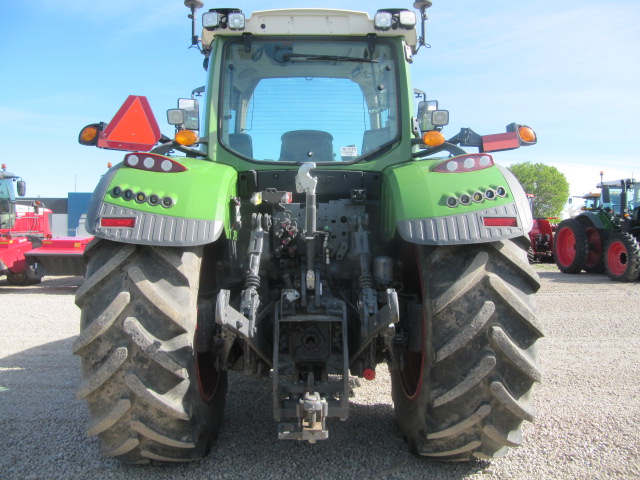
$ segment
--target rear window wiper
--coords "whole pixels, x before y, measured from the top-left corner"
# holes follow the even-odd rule
[[[290,61],[293,59],[305,61],[310,60],[344,62],[373,63],[379,63],[379,61],[377,60],[355,57],[342,56],[338,55],[323,55],[315,54],[293,53],[284,53],[283,56],[284,61]]]

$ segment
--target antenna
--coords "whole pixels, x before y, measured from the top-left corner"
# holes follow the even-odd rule
[[[426,42],[425,29],[425,22],[427,18],[426,9],[432,6],[432,0],[418,0],[413,3],[414,8],[420,11],[421,17],[421,34],[418,40],[417,49],[416,47],[415,54],[423,46],[427,46],[428,49],[429,47]]]
[[[190,10],[192,12],[188,16],[192,21],[192,34],[191,45],[194,46],[198,44],[199,38],[196,34],[196,28],[195,11],[203,7],[203,3],[198,0],[185,0],[184,3]]]

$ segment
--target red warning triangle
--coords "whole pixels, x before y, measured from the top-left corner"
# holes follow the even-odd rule
[[[126,150],[148,151],[156,145],[161,135],[159,127],[150,107],[147,97],[130,95],[120,108],[112,120],[104,130],[104,138],[107,148]]]

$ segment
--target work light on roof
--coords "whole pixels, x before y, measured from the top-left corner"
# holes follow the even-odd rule
[[[383,30],[389,30],[392,25],[392,15],[390,12],[382,11],[377,11],[374,17],[374,25],[376,29]]]
[[[212,9],[202,15],[202,24],[205,29],[210,30],[214,30],[228,28],[231,30],[244,30],[245,26],[245,15],[238,9]]]
[[[209,11],[202,15],[202,26],[208,30],[212,30],[220,28],[221,22],[221,15],[217,12],[213,11]]]
[[[381,10],[377,11],[374,17],[374,28],[378,30],[387,30],[400,28],[403,29],[411,29],[415,27],[417,20],[415,12],[404,9],[390,9],[386,10]]]
[[[399,22],[401,27],[407,29],[413,28],[416,25],[417,21],[415,12],[408,10],[402,10],[399,14]]]
[[[243,30],[245,27],[245,17],[243,13],[230,13],[227,19],[228,27],[232,30]]]

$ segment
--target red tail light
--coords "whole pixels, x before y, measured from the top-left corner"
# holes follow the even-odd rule
[[[517,227],[517,219],[514,217],[483,217],[483,223],[485,227]]]
[[[101,218],[101,227],[115,227],[134,228],[135,224],[135,217],[130,217],[126,218]]]
[[[161,155],[137,152],[125,155],[124,164],[129,167],[144,170],[165,173],[174,173],[186,171],[188,169],[181,164],[167,157]]]
[[[469,154],[451,158],[437,165],[432,171],[442,173],[461,173],[488,168],[494,165],[493,158],[487,154]]]

